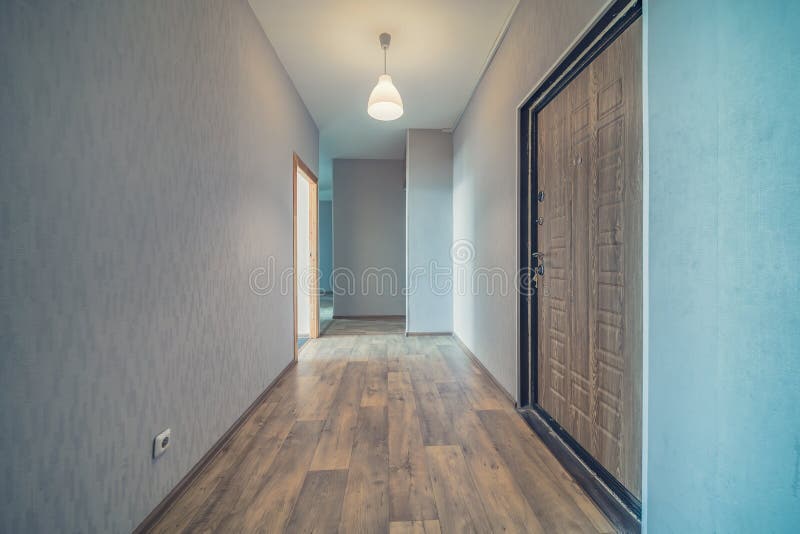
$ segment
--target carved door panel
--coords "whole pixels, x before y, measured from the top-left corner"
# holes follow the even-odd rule
[[[642,187],[641,21],[634,23],[558,94],[538,115],[537,173],[539,190],[544,191],[544,199],[538,206],[542,220],[537,237],[545,271],[538,288],[538,368],[539,404],[638,499],[641,495],[642,271]]]

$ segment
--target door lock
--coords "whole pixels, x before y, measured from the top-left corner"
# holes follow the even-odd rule
[[[537,265],[533,265],[533,270],[536,275],[540,276],[544,276],[544,267],[543,263],[539,263],[544,257],[544,253],[538,252],[533,252],[532,257]]]
[[[540,202],[540,203],[544,201],[544,195],[545,195],[544,191],[539,191],[537,197],[538,202]]]

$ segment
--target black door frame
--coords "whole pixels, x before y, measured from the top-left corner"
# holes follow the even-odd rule
[[[538,313],[535,291],[525,290],[520,291],[519,388],[520,412],[534,430],[615,524],[619,528],[625,531],[638,531],[641,516],[641,502],[631,493],[540,406],[537,377]],[[532,253],[538,249],[535,221],[538,217],[538,201],[530,193],[538,191],[537,162],[537,115],[550,102],[627,28],[642,15],[642,0],[616,0],[558,64],[519,109],[520,184],[519,210],[520,218],[519,266],[521,274],[532,274]]]

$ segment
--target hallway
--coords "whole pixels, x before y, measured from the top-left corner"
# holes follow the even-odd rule
[[[800,533],[800,132],[800,1],[564,0],[219,0],[103,2],[0,2],[0,453],[0,533],[286,532],[463,532]]]
[[[505,394],[464,354],[452,338],[443,336],[345,335],[324,337],[309,341],[298,362],[279,381],[238,432],[161,519],[152,531],[299,532],[612,532],[610,524],[516,413]]]

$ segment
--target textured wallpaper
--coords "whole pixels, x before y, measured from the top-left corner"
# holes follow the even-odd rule
[[[453,135],[454,151],[453,180],[453,242],[466,241],[474,245],[474,261],[460,266],[457,275],[472,280],[476,269],[502,269],[507,272],[516,272],[518,267],[518,149],[518,107],[586,26],[611,0],[520,0],[505,37],[475,91]],[[513,292],[490,294],[478,287],[454,293],[453,308],[453,330],[507,390],[518,394],[518,296]]]
[[[248,274],[273,256],[278,269],[292,264],[291,186],[292,152],[296,151],[313,168],[317,167],[318,131],[245,0],[98,1],[42,2],[0,1],[0,451],[0,532],[129,532],[154,508],[292,358],[292,295],[257,296],[249,290]],[[150,460],[152,437],[166,427],[172,428],[172,447],[157,461]]]

